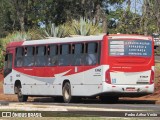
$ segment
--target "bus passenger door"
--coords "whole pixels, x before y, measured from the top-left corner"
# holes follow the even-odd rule
[[[7,53],[9,54],[6,54],[5,58],[5,62],[4,73],[4,78],[6,78],[9,74],[9,76],[13,76],[11,75],[12,69],[12,61],[13,55],[11,53]]]
[[[11,75],[13,75],[12,71],[13,59],[13,54],[11,53],[7,53],[5,57],[5,61],[4,74],[4,83],[3,87],[5,95],[6,94],[14,94],[14,90],[13,83],[14,85],[13,80],[13,76]]]

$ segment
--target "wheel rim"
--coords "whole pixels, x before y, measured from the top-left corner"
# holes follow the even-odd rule
[[[18,87],[18,94],[17,92],[18,100],[21,102],[23,102],[23,97],[22,92],[20,87]]]
[[[18,93],[18,97],[21,98],[22,98],[22,93],[20,88],[19,87]]]
[[[26,102],[28,98],[28,96],[27,95],[23,95],[21,89],[21,87],[17,87],[17,95],[19,102]]]
[[[69,100],[70,96],[69,94],[69,90],[68,85],[64,92],[65,99],[68,100]]]

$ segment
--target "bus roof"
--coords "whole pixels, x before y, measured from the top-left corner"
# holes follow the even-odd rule
[[[76,42],[89,41],[101,41],[102,40],[104,35],[99,35],[97,36],[93,35],[91,36],[79,36],[73,37],[59,38],[54,38],[39,40],[25,41],[24,41],[22,45],[30,45],[45,44],[60,43],[72,42]]]
[[[21,41],[17,42],[13,42],[9,43],[7,47],[16,46],[34,45],[50,44],[59,43],[63,43],[76,42],[91,41],[100,41],[104,39],[102,38],[106,35],[104,34],[100,35],[98,35],[84,36],[67,37],[65,38],[53,38],[38,40]],[[135,39],[150,40],[151,40],[151,36],[138,35],[126,34],[109,34],[109,36],[108,37],[112,39],[123,39],[128,38]]]

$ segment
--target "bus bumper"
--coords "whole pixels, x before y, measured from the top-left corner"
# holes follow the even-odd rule
[[[115,85],[104,83],[103,86],[103,93],[106,93],[106,95],[112,95],[122,97],[135,97],[142,96],[146,95],[151,94],[154,92],[154,84],[148,85]]]

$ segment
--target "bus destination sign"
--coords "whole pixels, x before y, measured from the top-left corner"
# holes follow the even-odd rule
[[[109,51],[111,56],[151,56],[152,50],[152,42],[148,40],[110,40],[109,43]]]

